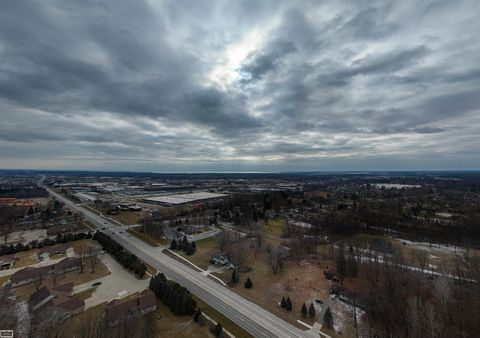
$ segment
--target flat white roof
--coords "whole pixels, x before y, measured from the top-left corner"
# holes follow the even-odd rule
[[[180,194],[164,195],[145,198],[143,199],[146,201],[169,204],[180,204],[209,199],[225,197],[229,195],[224,194],[205,192],[196,192],[194,193]]]

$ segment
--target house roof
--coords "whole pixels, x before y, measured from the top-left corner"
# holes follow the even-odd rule
[[[58,307],[67,312],[73,311],[78,309],[84,307],[85,303],[84,300],[81,300],[77,298],[72,298],[64,302],[55,305]]]
[[[109,323],[114,323],[118,321],[124,320],[126,317],[135,315],[143,311],[156,305],[156,299],[155,295],[151,291],[147,289],[142,292],[138,297],[123,302],[120,300],[114,300],[109,303],[107,307],[107,313]]]
[[[0,263],[2,262],[6,263],[10,263],[14,262],[15,258],[15,254],[11,254],[9,255],[5,255],[0,257]]]
[[[56,271],[63,270],[74,267],[77,267],[81,265],[81,258],[79,257],[68,257],[53,265],[53,269]]]
[[[51,254],[51,253],[60,251],[61,252],[65,252],[69,247],[70,249],[71,245],[67,243],[59,245],[47,246],[43,247],[38,250],[38,255],[41,255],[45,253]]]
[[[48,270],[51,269],[51,266],[46,266],[42,267],[27,267],[18,271],[13,274],[10,280],[14,283],[39,277],[39,276],[47,274]]]
[[[139,299],[139,306],[141,310],[142,311],[151,307],[156,306],[156,297],[154,293],[147,289],[143,291],[140,295]]]
[[[54,295],[51,294],[49,289],[48,288],[44,286],[35,292],[30,296],[30,303],[34,308],[39,304],[44,301],[48,299],[53,299]]]
[[[50,289],[53,291],[68,293],[70,293],[73,291],[73,287],[74,283],[72,282],[70,282],[59,286],[53,287]]]

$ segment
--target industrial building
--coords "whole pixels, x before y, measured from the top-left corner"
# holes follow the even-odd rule
[[[143,200],[144,202],[153,203],[170,206],[180,205],[187,204],[191,204],[197,202],[202,202],[215,200],[224,198],[229,195],[224,194],[205,192],[195,192],[193,193],[179,194],[175,194],[156,196],[145,198]]]

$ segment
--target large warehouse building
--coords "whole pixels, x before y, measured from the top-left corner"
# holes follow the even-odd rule
[[[198,202],[203,202],[210,201],[227,197],[228,195],[224,194],[205,192],[194,192],[196,193],[176,194],[165,195],[149,197],[143,199],[144,202],[154,203],[171,206],[187,204],[192,204]]]

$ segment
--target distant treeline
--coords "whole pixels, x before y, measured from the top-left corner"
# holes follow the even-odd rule
[[[81,233],[71,234],[58,235],[55,239],[47,238],[41,241],[34,240],[25,245],[21,243],[6,245],[0,247],[0,255],[7,255],[36,248],[40,248],[57,244],[64,243],[71,241],[75,241],[83,239],[87,239],[92,238],[92,232],[85,233]]]
[[[17,199],[26,198],[38,198],[47,197],[48,193],[45,189],[36,187],[8,187],[6,188],[0,188],[0,198],[19,198]]]
[[[131,271],[141,278],[144,276],[147,269],[146,265],[133,254],[127,251],[118,243],[109,236],[101,232],[97,231],[93,238],[99,242],[103,249],[112,255],[120,263],[127,269]]]

